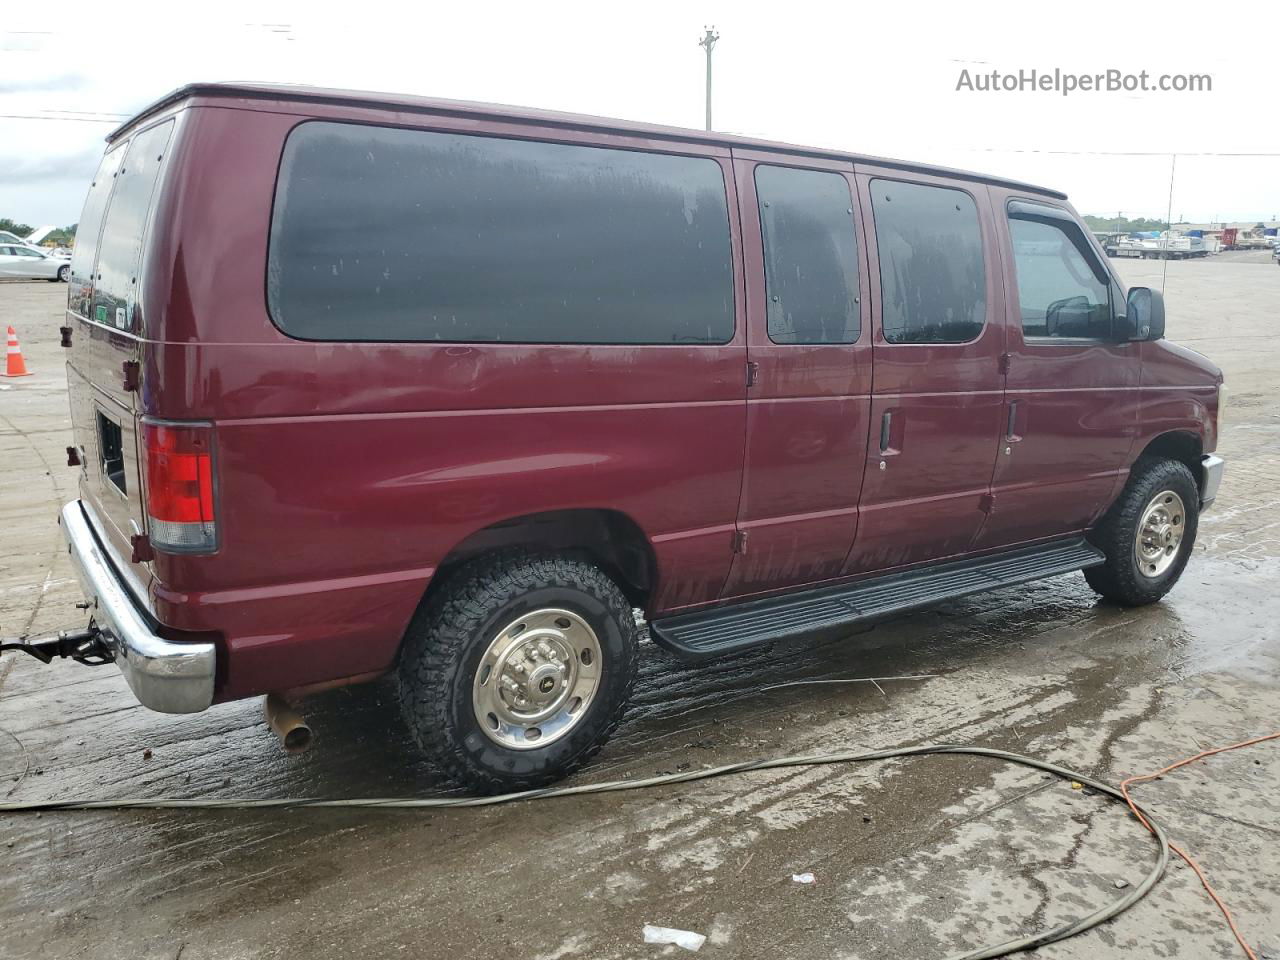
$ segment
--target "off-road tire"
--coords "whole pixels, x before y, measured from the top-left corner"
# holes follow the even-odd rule
[[[1106,554],[1106,563],[1084,570],[1085,577],[1090,587],[1105,598],[1126,606],[1140,606],[1158,601],[1171,589],[1180,577],[1193,550],[1198,527],[1199,489],[1191,472],[1185,464],[1170,459],[1142,458],[1134,466],[1122,493],[1090,535],[1089,540]],[[1182,499],[1185,512],[1184,531],[1175,562],[1158,577],[1149,577],[1140,572],[1134,548],[1135,541],[1144,510],[1157,493],[1170,489]]]
[[[630,603],[612,579],[591,563],[568,557],[507,550],[471,563],[456,572],[420,605],[406,633],[398,669],[399,698],[403,715],[419,747],[452,781],[474,792],[488,794],[538,788],[554,783],[577,770],[603,746],[619,724],[628,705],[637,670],[639,632]],[[547,607],[566,608],[582,616],[596,633],[602,654],[600,683],[583,716],[562,738],[537,749],[512,749],[495,742],[478,724],[472,705],[472,688],[477,666],[496,631],[525,612]]]

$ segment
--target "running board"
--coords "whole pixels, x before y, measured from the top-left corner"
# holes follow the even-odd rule
[[[947,600],[1056,575],[1077,571],[1103,563],[1104,555],[1082,538],[877,576],[866,579],[660,619],[650,624],[652,640],[685,659],[705,659],[827,628],[842,627],[880,619]]]

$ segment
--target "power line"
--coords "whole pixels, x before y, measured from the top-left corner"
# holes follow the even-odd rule
[[[1045,150],[1014,148],[980,148],[962,147],[958,149],[970,152],[1036,154],[1083,156],[1130,156],[1166,158],[1174,154],[1185,157],[1191,156],[1200,157],[1250,157],[1269,158],[1280,157],[1280,152],[1252,152],[1204,151],[1198,152],[1180,151],[1103,151],[1081,150]]]
[[[121,122],[117,119],[103,119],[88,117],[60,116],[5,114],[0,114],[0,119],[42,120],[47,121],[82,122],[103,123],[117,125]]]
[[[69,114],[128,119],[132,114],[100,111],[76,110],[47,109],[42,112],[48,114]]]

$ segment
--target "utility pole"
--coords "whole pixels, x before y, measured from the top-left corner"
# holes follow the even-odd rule
[[[712,127],[712,51],[720,36],[715,31],[714,27],[704,27],[705,31],[703,39],[699,41],[699,46],[704,47],[706,52],[706,88],[705,92],[706,130],[710,131]]]

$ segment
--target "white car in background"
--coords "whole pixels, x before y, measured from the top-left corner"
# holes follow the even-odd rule
[[[0,231],[0,245],[20,245],[36,251],[60,259],[71,260],[71,251],[65,247],[47,248],[38,247],[40,241],[53,232],[55,228],[46,226],[38,229],[25,238],[18,237],[17,235],[7,231]]]
[[[19,244],[0,244],[0,279],[44,279],[53,282],[69,280],[70,268],[69,261],[48,255],[34,248]]]

